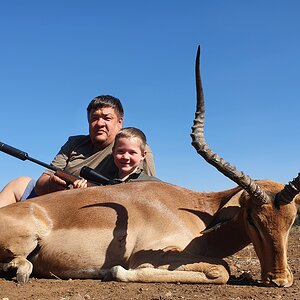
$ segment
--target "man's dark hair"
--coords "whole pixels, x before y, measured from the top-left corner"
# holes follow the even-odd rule
[[[92,110],[95,110],[100,108],[109,107],[113,108],[115,112],[119,118],[123,118],[124,116],[124,112],[123,107],[120,100],[119,99],[109,95],[100,95],[102,96],[98,96],[93,99],[92,99],[87,108],[87,115],[89,120],[89,115]]]

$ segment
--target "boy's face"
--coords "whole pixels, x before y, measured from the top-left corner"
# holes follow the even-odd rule
[[[126,176],[131,174],[138,167],[140,163],[146,156],[146,152],[141,150],[139,141],[135,138],[118,138],[115,143],[113,151],[114,161],[119,171],[119,175],[121,179]]]

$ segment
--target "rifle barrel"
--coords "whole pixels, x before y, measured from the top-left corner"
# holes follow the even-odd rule
[[[45,163],[41,161],[31,157],[27,153],[23,151],[8,145],[4,143],[0,142],[0,151],[15,157],[24,161],[28,160],[44,167],[53,171],[57,172],[59,171],[61,176],[62,175],[66,175],[65,177],[59,176],[62,178],[67,181],[70,181],[72,184],[74,180],[79,179],[79,176],[78,178],[65,172],[59,168],[53,165]],[[108,178],[96,172],[92,169],[88,167],[83,167],[80,172],[80,176],[96,184],[102,184],[106,185],[111,183],[115,183],[116,182],[111,182]],[[70,176],[75,179],[72,181],[69,180]]]
[[[23,160],[27,160],[28,158],[28,154],[25,152],[13,147],[8,145],[1,142],[0,143],[0,150],[3,152],[13,156],[19,159]]]
[[[28,155],[28,153],[1,142],[0,143],[0,151],[15,157],[24,161],[27,160],[31,161],[44,167],[52,170],[55,171],[59,170],[60,169],[52,165],[47,164],[43,162],[33,158]]]

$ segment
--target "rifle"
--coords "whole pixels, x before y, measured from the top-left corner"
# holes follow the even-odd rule
[[[0,142],[0,151],[22,160],[28,160],[49,169],[55,171],[55,175],[67,182],[67,185],[74,183],[77,180],[81,178],[68,173],[53,165],[45,163],[29,156],[28,153],[8,145]],[[83,167],[79,175],[88,180],[88,186],[105,185],[119,183],[119,181],[115,180],[111,180],[88,167]]]

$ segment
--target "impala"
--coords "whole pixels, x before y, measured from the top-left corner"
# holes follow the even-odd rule
[[[285,288],[293,284],[293,276],[287,262],[288,235],[296,216],[296,204],[300,186],[300,175],[286,185],[268,180],[255,181],[222,159],[209,148],[204,139],[204,100],[199,65],[200,47],[196,59],[196,84],[197,106],[192,134],[192,143],[196,150],[204,159],[237,184],[236,188],[219,192],[196,192],[164,182],[145,181],[57,192],[7,206],[0,209],[0,259],[2,270],[15,269],[17,281],[23,283],[27,282],[31,274],[41,277],[78,278],[97,278],[103,280],[114,280],[128,282],[168,282],[225,284],[229,278],[229,268],[224,259],[252,243],[260,262],[262,283]]]

